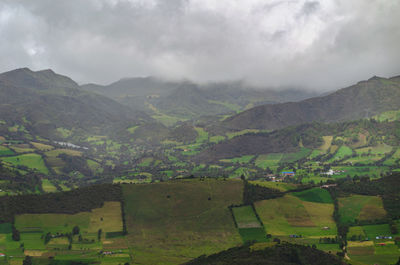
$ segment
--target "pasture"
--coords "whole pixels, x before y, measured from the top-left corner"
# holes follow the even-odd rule
[[[382,201],[380,197],[375,196],[355,195],[344,197],[339,197],[339,206],[340,222],[344,224],[349,224],[356,223],[357,220],[363,221],[364,220],[372,220],[381,219],[386,217],[386,211],[384,210]]]
[[[31,169],[33,169],[39,171],[40,173],[47,174],[49,173],[47,168],[44,163],[43,158],[39,155],[34,153],[30,153],[28,154],[24,154],[16,156],[6,157],[1,157],[0,159],[7,163],[8,163],[16,167],[17,166],[25,166]]]
[[[136,262],[144,264],[179,264],[203,254],[211,254],[234,246],[243,242],[235,226],[228,205],[242,203],[243,184],[241,181],[230,180],[226,181],[220,180],[205,179],[204,181],[198,180],[186,180],[137,185],[124,185],[123,189],[125,200],[125,208],[128,233],[128,241],[134,252]]]
[[[291,193],[295,196],[304,201],[320,203],[333,203],[333,201],[329,193],[326,189],[318,188],[312,188],[314,189],[310,189],[303,191]]]
[[[261,225],[256,216],[251,206],[243,206],[241,207],[234,207],[232,208],[233,214],[237,224],[238,228],[250,228],[261,227]]]
[[[304,237],[329,236],[336,236],[336,225],[332,217],[334,208],[333,204],[327,203],[320,203],[304,201],[292,195],[285,195],[284,197],[256,202],[255,207],[258,214],[265,227],[266,231],[274,236],[288,236],[292,234],[301,235]]]
[[[263,227],[255,227],[251,228],[239,228],[238,230],[241,237],[244,243],[250,241],[262,242],[266,242],[270,241],[266,238],[266,233]]]
[[[40,151],[49,151],[53,149],[54,149],[54,147],[50,145],[45,144],[37,142],[30,142],[31,145],[35,148]]]
[[[4,156],[13,155],[14,153],[13,151],[8,148],[4,146],[1,146],[0,144],[0,156]]]
[[[353,155],[352,154],[352,149],[350,147],[342,145],[338,150],[337,150],[335,154],[329,161],[331,162],[341,160],[347,156]]]
[[[251,155],[247,155],[245,156],[239,157],[227,159],[224,159],[220,160],[221,162],[228,163],[233,163],[246,164],[250,162],[253,158],[255,156]]]
[[[293,153],[288,153],[283,155],[280,162],[287,163],[291,163],[297,161],[310,155],[312,151],[313,150],[306,148],[302,147],[299,152]]]
[[[286,191],[296,189],[298,186],[295,184],[291,183],[279,182],[265,181],[261,181],[257,180],[259,181],[249,181],[249,183],[256,185],[258,185],[269,188],[274,189],[281,191]]]
[[[43,179],[41,180],[42,182],[42,187],[44,192],[56,192],[57,190],[57,188],[47,179]]]
[[[332,139],[333,141],[333,136],[324,136],[322,137],[324,142],[319,148],[319,150],[327,152],[326,151],[331,147]]]
[[[260,168],[265,169],[269,167],[277,167],[279,163],[283,156],[283,154],[277,153],[271,153],[273,154],[259,155],[255,161],[255,165]]]

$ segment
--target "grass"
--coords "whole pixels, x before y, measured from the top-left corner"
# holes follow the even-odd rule
[[[282,159],[283,155],[284,154],[276,153],[272,153],[274,154],[260,155],[259,155],[255,161],[255,165],[258,167],[265,169],[268,167],[271,167],[278,166],[280,160]]]
[[[246,129],[244,130],[243,130],[235,132],[229,132],[226,134],[229,140],[230,139],[231,139],[237,136],[243,135],[249,133],[256,133],[260,132],[260,130],[254,129]]]
[[[356,236],[358,238],[359,235],[361,235],[363,239],[364,237],[365,239],[366,235],[362,227],[360,226],[351,226],[353,227],[349,227],[349,231],[347,235],[348,240],[349,239],[353,236]]]
[[[153,158],[149,157],[145,157],[147,158],[143,158],[138,165],[138,166],[142,167],[146,167],[150,166],[151,162],[152,164]]]
[[[48,151],[54,149],[54,147],[50,145],[47,145],[42,143],[34,142],[30,142],[35,148],[41,151]]]
[[[250,206],[243,206],[241,207],[233,207],[232,210],[238,227],[241,228],[250,228],[261,227],[261,225],[256,216],[252,207]]]
[[[336,236],[336,225],[332,218],[334,208],[333,204],[323,203],[319,203],[303,201],[296,197],[289,195],[285,195],[284,197],[256,202],[255,205],[256,210],[262,221],[268,233],[274,236],[287,236],[291,234],[303,235],[303,237],[318,236]],[[322,229],[325,227],[329,227],[329,229]]]
[[[138,185],[124,185],[123,188],[126,205],[125,209],[128,232],[128,240],[133,250],[136,262],[143,264],[179,264],[203,254],[211,254],[242,243],[241,239],[234,225],[228,206],[232,204],[240,204],[242,200],[242,193],[243,185],[241,181],[227,181],[206,179],[205,181],[195,180],[187,180]]]
[[[376,238],[378,236],[392,236],[391,231],[390,233],[390,228],[388,224],[380,224],[378,225],[368,225],[362,226],[362,228],[367,237],[371,240]]]
[[[291,153],[285,154],[284,155],[281,160],[280,162],[287,163],[291,163],[299,160],[310,155],[311,151],[311,149],[306,148],[302,147],[300,151],[295,153]]]
[[[121,206],[120,202],[105,202],[103,208],[93,209],[90,218],[89,232],[97,233],[100,228],[104,232],[118,232],[123,230],[122,227],[123,223],[122,222]]]
[[[250,242],[254,241],[259,242],[268,242],[268,240],[266,237],[266,233],[263,227],[256,227],[254,228],[240,228],[238,229],[240,236],[241,236],[244,243],[250,241]]]
[[[14,166],[25,166],[29,168],[34,169],[44,174],[48,174],[49,172],[47,168],[44,163],[43,159],[40,155],[33,153],[29,153],[31,154],[24,154],[16,156],[8,157],[4,157],[0,158],[2,160],[5,162],[12,164]]]
[[[54,149],[56,150],[52,150],[44,153],[48,157],[56,157],[61,154],[65,154],[71,156],[82,156],[82,152],[76,150],[66,149]]]
[[[366,154],[379,155],[383,155],[387,153],[391,152],[392,148],[391,146],[384,144],[380,144],[380,145],[369,147],[360,148],[355,150],[357,154]]]
[[[8,148],[4,146],[1,146],[0,144],[0,156],[4,156],[16,154],[13,151]]]
[[[46,232],[57,233],[57,232],[64,233],[71,232],[73,227],[77,224],[83,232],[87,232],[89,226],[90,220],[90,212],[84,212],[80,213],[71,215],[67,214],[27,214],[17,215],[15,219],[15,226],[19,231],[24,232],[39,232],[48,233]]]
[[[222,159],[219,161],[226,163],[235,163],[246,164],[250,162],[254,157],[253,155],[244,155],[246,156],[239,157],[228,159]]]
[[[315,188],[311,189],[299,192],[291,193],[295,196],[304,201],[322,203],[333,203],[333,201],[329,193],[326,189],[318,188]]]
[[[392,156],[386,160],[385,159],[384,165],[386,165],[390,166],[396,164],[394,163],[400,159],[400,148],[398,149],[397,149],[395,153]]]
[[[324,136],[322,137],[324,142],[319,148],[321,151],[326,151],[331,147],[332,139],[333,141],[333,136]]]
[[[196,143],[203,143],[208,141],[208,132],[206,132],[203,128],[197,127],[193,128],[195,129],[198,135],[197,135],[196,139]]]
[[[341,146],[337,151],[335,154],[329,161],[333,161],[342,160],[345,156],[349,156],[352,155],[352,149],[350,147],[346,146]]]
[[[45,192],[56,192],[57,190],[57,188],[47,179],[42,179],[42,187]]]
[[[20,154],[25,153],[30,153],[35,151],[35,149],[29,147],[29,145],[24,145],[25,144],[21,145],[14,145],[10,147],[13,151]]]
[[[386,217],[386,212],[383,208],[383,204],[381,198],[376,196],[355,195],[351,195],[351,196],[339,198],[339,206],[340,222],[345,224],[349,224],[354,223],[358,220],[370,220],[381,219]]]
[[[211,136],[209,140],[211,143],[218,143],[225,140],[225,137],[223,136]]]
[[[248,181],[252,184],[258,185],[269,188],[276,189],[280,191],[285,191],[292,190],[297,188],[297,185],[292,183],[277,182],[265,181]]]

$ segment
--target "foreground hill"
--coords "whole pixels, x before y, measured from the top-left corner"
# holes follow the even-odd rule
[[[233,248],[207,257],[203,256],[184,264],[191,265],[243,265],[241,264],[252,265],[264,264],[267,265],[294,265],[298,264],[317,265],[323,265],[327,264],[334,265],[343,265],[347,264],[339,258],[319,250],[304,246],[286,243],[282,244],[270,243],[258,243],[258,244]]]
[[[321,97],[317,97],[297,102],[258,106],[226,119],[219,125],[226,130],[261,129],[272,130],[315,121],[326,122],[353,120],[372,116],[385,111],[399,109],[400,107],[400,81],[399,77],[387,78],[374,77],[366,81],[362,81],[352,86],[338,90],[334,93]]]
[[[116,132],[121,129],[147,121],[152,119],[145,114],[133,110],[108,98],[92,93],[85,92],[81,90],[76,82],[69,78],[55,73],[51,70],[47,70],[34,72],[26,68],[24,68],[0,74],[0,117],[1,125],[7,130],[14,130],[9,127],[18,126],[14,129],[23,133],[25,130],[44,137],[50,137],[54,138],[63,133],[81,132],[86,133],[107,133]]]

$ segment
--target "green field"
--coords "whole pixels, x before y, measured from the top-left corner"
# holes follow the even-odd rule
[[[346,156],[348,156],[352,155],[352,149],[350,147],[346,146],[341,146],[336,152],[334,156],[329,161],[331,162],[341,160]]]
[[[352,195],[351,196],[339,198],[339,206],[340,222],[347,224],[356,223],[357,220],[363,221],[364,220],[372,220],[381,219],[386,217],[386,212],[383,207],[382,198],[375,196]]]
[[[273,154],[259,155],[255,161],[255,165],[258,167],[265,169],[268,167],[274,167],[278,166],[280,160],[281,160],[283,156],[284,155],[279,153],[275,153]]]
[[[336,234],[336,225],[332,217],[334,208],[333,204],[325,203],[319,203],[303,201],[296,197],[291,195],[285,195],[284,197],[256,202],[255,205],[256,210],[262,221],[265,227],[266,231],[274,236],[288,236],[292,234],[301,235],[304,237],[335,236]]]
[[[125,208],[128,233],[128,239],[137,263],[146,264],[179,264],[203,254],[211,254],[236,245],[242,242],[239,234],[235,226],[228,206],[232,204],[240,204],[242,200],[242,193],[243,185],[241,181],[227,181],[207,179],[203,181],[198,180],[178,181],[138,185],[124,185],[123,189],[126,202]]]
[[[239,157],[228,159],[224,159],[220,160],[221,162],[228,163],[236,163],[245,164],[249,163],[249,161],[253,159],[254,156],[252,155],[247,155],[245,156]]]
[[[300,151],[295,153],[292,153],[284,154],[280,162],[285,163],[291,163],[297,161],[310,155],[311,151],[311,149],[306,148],[302,147]]]
[[[392,147],[388,145],[384,144],[380,144],[380,145],[368,147],[360,148],[355,150],[357,154],[366,154],[379,155],[383,155],[390,152],[392,149]]]
[[[45,192],[56,192],[57,190],[57,188],[47,179],[42,179],[42,187]]]
[[[326,189],[318,188],[315,188],[307,190],[304,191],[291,193],[295,196],[302,200],[310,202],[325,203],[333,203],[333,201],[329,193]]]
[[[2,156],[13,155],[14,153],[13,151],[8,148],[4,146],[1,146],[0,144],[0,156]]]
[[[261,225],[258,220],[251,206],[243,206],[241,207],[233,207],[232,209],[238,228],[250,228],[261,227]]]
[[[388,165],[389,166],[393,165],[398,161],[400,160],[400,148],[398,149],[397,149],[395,153],[389,158],[384,162],[384,165]]]
[[[153,162],[153,158],[149,157],[145,157],[147,158],[143,158],[138,165],[138,166],[142,167],[146,167],[151,166],[149,165]]]
[[[280,191],[286,191],[295,189],[299,186],[298,185],[291,183],[280,182],[264,181],[248,181],[252,184],[258,185],[269,188],[274,189],[276,189]]]
[[[268,240],[266,237],[266,233],[263,227],[258,227],[260,228],[240,228],[238,229],[240,236],[241,236],[244,243],[250,241],[250,242],[254,241],[259,242],[268,242]]]
[[[24,154],[16,156],[8,157],[4,157],[0,158],[2,160],[7,163],[9,163],[14,166],[25,166],[31,169],[35,169],[44,174],[48,174],[49,173],[47,167],[46,167],[42,158],[40,155],[33,153],[29,153],[31,154]]]

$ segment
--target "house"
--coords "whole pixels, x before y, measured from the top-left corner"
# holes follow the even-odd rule
[[[326,184],[319,187],[321,188],[325,188],[334,187],[338,185],[336,184]]]
[[[5,257],[6,255],[4,253],[0,253],[0,257]]]
[[[291,171],[285,171],[281,173],[283,176],[295,176],[295,172]]]
[[[386,244],[384,243],[379,243],[380,246],[386,246]]]

